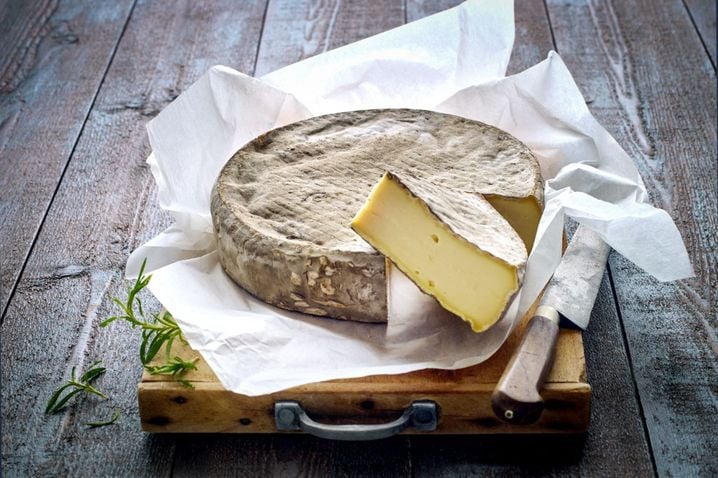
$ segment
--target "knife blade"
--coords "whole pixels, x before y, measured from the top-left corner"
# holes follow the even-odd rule
[[[496,415],[504,421],[515,424],[529,424],[538,420],[544,408],[544,402],[539,392],[553,363],[555,347],[558,338],[560,315],[579,325],[585,326],[588,322],[598,291],[610,248],[596,232],[579,225],[560,263],[546,287],[539,306],[526,328],[521,343],[514,352],[492,395],[492,407]]]

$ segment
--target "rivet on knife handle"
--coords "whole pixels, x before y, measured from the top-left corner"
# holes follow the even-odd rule
[[[492,408],[497,416],[510,423],[523,425],[535,422],[540,416],[544,408],[544,402],[539,392],[553,363],[554,352],[559,330],[559,316],[556,310],[547,306],[541,306],[529,323],[524,334],[522,341],[509,362],[492,395]]]

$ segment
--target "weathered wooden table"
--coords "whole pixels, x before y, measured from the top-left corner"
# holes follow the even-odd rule
[[[655,281],[617,254],[612,254],[585,341],[589,376],[594,391],[591,428],[586,437],[397,437],[379,442],[355,443],[328,442],[306,436],[241,436],[151,435],[140,432],[135,389],[142,369],[137,358],[138,336],[122,327],[100,328],[97,324],[112,312],[110,297],[123,294],[123,268],[129,252],[170,224],[169,216],[159,210],[154,182],[144,161],[150,151],[143,125],[212,65],[220,63],[256,75],[397,26],[453,5],[455,1],[389,0],[340,2],[335,0],[159,1],[4,0],[0,2],[0,304],[2,319],[2,470],[5,476],[309,475],[422,476],[544,474],[548,475],[673,476],[718,476],[718,247],[716,144],[716,70],[715,3],[709,0],[516,0],[517,36],[510,72],[516,72],[544,59],[548,51],[556,48],[572,71],[594,114],[636,160],[655,204],[669,211],[682,233],[696,271],[695,279],[665,284]],[[123,413],[117,425],[91,430],[82,425],[107,411],[107,403],[83,398],[61,415],[44,415],[47,397],[77,363],[86,365],[100,357],[109,368],[100,383]]]

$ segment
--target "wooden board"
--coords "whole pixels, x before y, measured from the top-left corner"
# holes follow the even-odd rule
[[[139,409],[143,430],[153,432],[277,433],[274,421],[274,402],[282,400],[295,400],[301,403],[310,416],[316,420],[328,423],[374,423],[396,419],[412,401],[426,399],[436,401],[441,411],[439,424],[435,434],[538,433],[582,433],[589,427],[591,387],[587,382],[583,344],[580,331],[565,329],[560,332],[554,364],[542,393],[546,403],[546,409],[537,423],[527,426],[510,425],[498,420],[491,409],[490,396],[520,338],[530,313],[498,352],[482,364],[459,370],[424,370],[398,375],[385,375],[330,381],[306,385],[267,395],[251,397],[227,391],[201,357],[197,369],[185,376],[194,388],[189,388],[168,377],[144,374],[138,388]],[[173,346],[172,354],[189,359],[200,355],[182,343]],[[411,428],[404,433],[416,433]]]

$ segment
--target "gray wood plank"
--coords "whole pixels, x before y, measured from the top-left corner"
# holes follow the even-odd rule
[[[715,68],[716,62],[716,2],[713,0],[684,0],[693,21],[702,39],[703,44],[711,58],[712,62]]]
[[[178,478],[235,476],[240,477],[254,477],[293,476],[391,478],[412,476],[408,455],[409,441],[402,437],[394,437],[386,440],[371,442],[331,442],[310,436],[210,435],[178,437],[175,469],[173,475]]]
[[[546,58],[550,50],[555,48],[551,41],[550,29],[545,10],[536,2],[532,0],[515,0],[515,12],[514,10],[516,28],[515,39],[511,60],[509,64],[507,74],[512,75],[532,66]]]
[[[274,0],[269,2],[264,29],[254,76],[261,76],[282,67],[327,51],[385,31],[404,24],[404,9],[402,0],[381,0],[369,2],[343,2],[339,0],[318,1],[314,0]]]
[[[592,315],[590,328],[584,335],[589,382],[593,389],[591,424],[588,434],[583,437],[429,437],[412,439],[412,468],[416,476],[464,476],[469,475],[508,476],[530,474],[560,476],[584,474],[588,476],[649,476],[653,474],[653,466],[640,415],[640,407],[635,396],[632,378],[613,295],[605,276]],[[516,37],[509,73],[515,73],[544,59],[550,49],[554,49],[549,23],[542,5],[538,8],[535,2],[518,0],[515,7]]]
[[[716,74],[681,1],[569,2],[550,0],[548,6],[558,49],[583,91],[591,97],[591,110],[633,157],[644,178],[654,204],[667,210],[677,222],[696,270],[696,278],[672,283],[658,283],[617,254],[611,257],[610,268],[629,347],[630,356],[658,473],[669,476],[715,476],[718,472],[718,437],[715,432],[718,427],[718,342],[715,337],[718,315],[716,284],[718,273],[718,218],[716,174]]]
[[[4,311],[21,269],[26,259],[111,59],[134,1],[128,0],[107,3],[95,8],[86,8],[87,2],[79,0],[58,1],[54,0],[26,2],[15,0],[0,5],[0,165],[0,228],[3,232],[0,241],[0,315]]]
[[[144,161],[149,151],[144,125],[152,116],[215,63],[229,64],[242,71],[252,71],[265,8],[265,1],[246,2],[240,9],[230,0],[201,4],[188,0],[167,5],[159,2],[138,2],[36,243],[2,325],[2,366],[3,472],[10,476],[168,476],[171,469],[176,440],[170,436],[150,436],[141,432],[137,412],[136,388],[141,370],[138,352],[138,333],[118,324],[104,330],[98,327],[99,322],[114,312],[110,297],[123,294],[125,284],[121,277],[128,253],[168,225],[168,217],[158,209],[154,182]],[[71,365],[85,366],[101,358],[109,369],[97,384],[113,398],[108,402],[85,398],[61,414],[46,416],[43,409],[51,392],[68,376]],[[124,412],[117,425],[88,431],[82,423],[109,416],[116,406]],[[158,309],[158,303],[147,304]]]
[[[463,0],[408,0],[406,3],[406,18],[407,22],[411,22],[456,6],[462,3]]]

